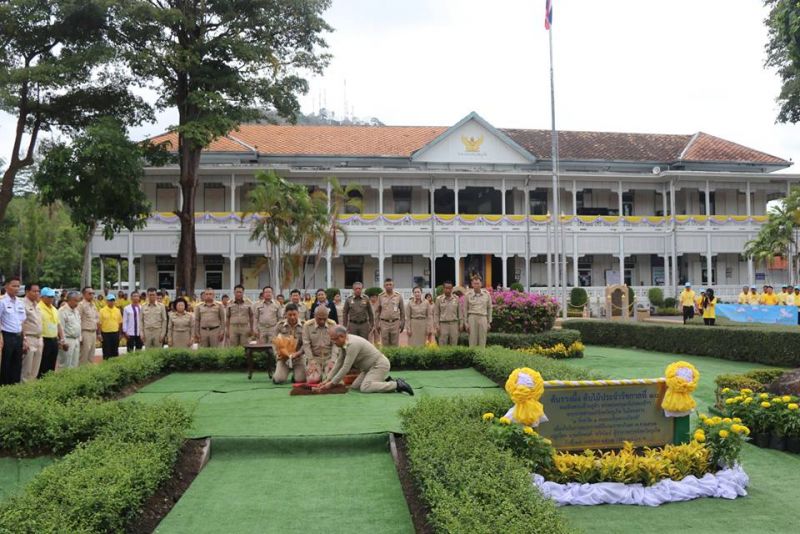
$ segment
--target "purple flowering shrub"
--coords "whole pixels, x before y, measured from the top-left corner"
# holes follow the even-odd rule
[[[538,333],[552,329],[559,311],[559,303],[553,298],[542,294],[513,291],[494,291],[492,297],[494,306],[493,313],[492,331],[504,333]]]

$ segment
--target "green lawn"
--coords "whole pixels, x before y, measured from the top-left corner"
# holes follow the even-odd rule
[[[13,493],[22,487],[45,467],[51,464],[54,460],[50,457],[26,458],[0,457],[0,502]]]
[[[566,506],[560,509],[575,525],[588,533],[629,533],[656,532],[660,534],[684,534],[689,531],[700,534],[758,533],[763,534],[784,534],[798,531],[795,513],[800,507],[800,456],[776,451],[760,449],[748,444],[743,453],[743,465],[751,480],[748,496],[730,501],[722,499],[705,499],[665,505],[656,508],[616,505],[585,507]],[[587,346],[585,359],[572,362],[615,378],[661,377],[667,364],[677,359],[689,360],[701,372],[701,380],[696,396],[700,405],[707,405],[713,402],[713,380],[718,374],[745,371],[759,366],[704,357],[678,356],[635,350]]]

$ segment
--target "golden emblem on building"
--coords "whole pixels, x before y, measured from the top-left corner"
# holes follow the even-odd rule
[[[464,146],[465,152],[473,152],[471,153],[479,152],[484,139],[483,134],[479,137],[468,137],[461,135],[461,141]]]

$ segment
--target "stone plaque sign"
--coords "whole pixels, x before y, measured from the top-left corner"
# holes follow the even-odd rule
[[[674,419],[666,417],[660,406],[666,391],[666,385],[663,379],[647,380],[627,380],[596,382],[567,382],[555,386],[547,385],[540,400],[549,421],[539,425],[538,432],[551,440],[557,449],[569,450],[621,448],[625,441],[631,441],[637,446],[661,446],[673,442],[674,430]]]

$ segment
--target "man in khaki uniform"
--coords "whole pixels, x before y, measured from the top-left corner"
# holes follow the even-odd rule
[[[346,300],[344,306],[342,316],[342,325],[348,329],[348,333],[356,335],[369,340],[369,335],[374,327],[374,317],[372,307],[367,297],[362,294],[363,290],[363,283],[357,282],[352,285],[353,295]]]
[[[293,381],[301,383],[306,381],[306,369],[304,360],[303,341],[303,324],[300,319],[299,312],[297,305],[291,302],[286,305],[284,312],[284,319],[279,322],[276,328],[276,335],[294,337],[297,341],[297,345],[294,353],[290,354],[287,360],[276,358],[276,369],[273,375],[273,383],[280,384],[287,382],[290,370],[293,375]]]
[[[165,341],[167,330],[167,318],[166,307],[159,301],[156,289],[151,287],[147,291],[147,300],[145,304],[141,306],[142,311],[143,329],[143,340],[144,348],[162,348]]]
[[[353,368],[361,371],[359,377],[351,384],[351,389],[359,390],[363,393],[388,392],[404,392],[414,396],[413,388],[402,379],[387,380],[390,369],[390,361],[378,349],[367,340],[361,337],[347,334],[347,329],[343,326],[332,326],[329,331],[329,337],[335,346],[336,362],[328,380],[318,387],[322,390],[328,389],[334,385],[339,384],[346,374]]]
[[[313,383],[321,382],[327,367],[332,367],[333,363],[331,357],[332,343],[327,329],[337,324],[329,318],[329,310],[323,306],[319,306],[315,309],[314,318],[305,322],[302,331],[302,345],[305,359],[306,381]]]
[[[225,333],[224,327],[225,323],[225,311],[221,304],[214,301],[214,289],[207,288],[203,294],[205,301],[194,308],[196,329],[195,334],[199,347],[218,347],[223,342]]]
[[[299,320],[301,323],[308,319],[308,309],[301,299],[301,292],[297,289],[293,289],[290,293],[290,303],[294,304],[297,308]]]
[[[269,286],[265,286],[262,291],[262,295],[260,300],[255,306],[254,310],[255,314],[254,318],[258,334],[258,340],[262,343],[270,343],[275,334],[275,330],[278,323],[282,317],[281,308],[277,301],[273,300],[273,289]]]
[[[466,317],[466,327],[469,334],[469,346],[472,347],[476,346],[485,347],[487,332],[489,331],[492,319],[492,302],[490,294],[486,290],[481,287],[482,281],[480,277],[476,276],[471,279],[471,290],[467,292],[465,299]]]
[[[26,318],[23,324],[23,335],[28,350],[23,350],[21,378],[22,382],[34,381],[37,377],[41,363],[43,346],[42,331],[42,321],[41,312],[38,304],[40,293],[40,288],[38,284],[27,284],[25,297],[23,301],[26,313]]]
[[[404,304],[402,296],[394,291],[394,286],[392,278],[387,278],[384,283],[384,292],[378,296],[378,310],[377,317],[381,343],[384,346],[399,346],[399,334],[404,328],[404,321],[405,315]]]
[[[459,298],[453,294],[453,283],[449,281],[445,281],[443,285],[443,294],[437,297],[434,304],[434,323],[436,330],[438,345],[457,345],[460,331],[464,321]]]
[[[254,336],[253,321],[254,314],[252,306],[244,300],[244,288],[241,284],[234,287],[234,300],[229,304],[226,315],[227,319],[226,329],[230,346],[244,346],[249,342],[250,338]]]
[[[96,344],[97,338],[100,334],[99,325],[99,313],[94,301],[94,290],[90,287],[85,287],[82,292],[83,300],[78,304],[77,309],[81,319],[81,339],[80,348],[79,365],[83,365],[92,362],[95,354]]]

